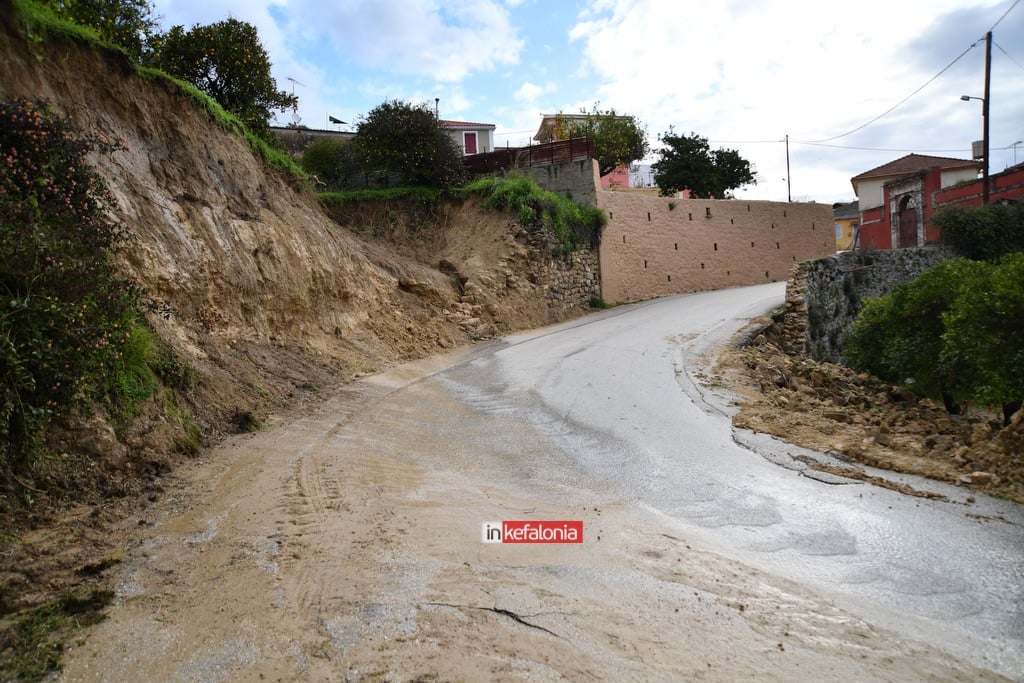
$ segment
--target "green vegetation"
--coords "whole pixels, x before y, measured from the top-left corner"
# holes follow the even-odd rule
[[[666,146],[657,151],[661,158],[651,166],[656,175],[655,180],[662,196],[670,196],[680,191],[688,189],[694,198],[731,198],[731,191],[756,182],[750,163],[739,155],[737,151],[726,149],[711,150],[707,139],[693,132],[690,136],[675,135],[671,127],[669,131],[659,136],[659,140]]]
[[[991,260],[1009,253],[1024,251],[1024,204],[992,204],[981,207],[969,208],[951,207],[936,213],[932,220],[941,231],[943,243],[952,248],[957,255],[974,260]]]
[[[397,175],[400,185],[430,187],[446,190],[461,186],[468,177],[459,149],[445,131],[440,128],[435,114],[422,104],[417,105],[395,100],[382,103],[372,110],[358,125],[355,139],[365,171]]]
[[[69,17],[59,14],[50,6],[29,0],[13,0],[15,15],[22,23],[28,39],[34,43],[39,43],[49,39],[87,45],[97,45],[126,52],[124,48],[101,37],[100,33],[93,28],[77,23]]]
[[[99,623],[105,619],[104,609],[113,598],[113,592],[108,590],[79,589],[66,593],[52,602],[19,614],[9,620],[0,631],[0,669],[7,680],[42,680],[49,674],[60,669],[63,656],[63,641],[79,629]]]
[[[362,174],[359,146],[352,141],[329,138],[319,138],[304,149],[299,163],[304,171],[313,176],[329,192],[342,191]]]
[[[79,0],[41,0],[58,16],[78,25],[91,28],[106,43],[118,46],[136,61],[140,61],[146,52],[148,43],[156,33],[157,23],[153,15],[153,9],[146,0],[90,0],[86,2]]]
[[[0,131],[0,244],[0,354],[3,358],[0,388],[0,463],[6,475],[20,469],[33,452],[44,424],[73,405],[91,401],[135,401],[121,394],[121,389],[140,390],[135,379],[118,375],[134,372],[134,361],[127,361],[124,352],[146,342],[137,330],[142,295],[132,281],[118,277],[112,259],[128,237],[124,227],[112,219],[113,199],[86,159],[90,152],[113,153],[121,146],[98,135],[82,135],[44,103],[21,100],[0,100],[0,117],[6,123]]]
[[[523,227],[542,226],[551,229],[562,250],[565,255],[582,246],[595,246],[599,243],[601,233],[607,222],[607,217],[601,209],[594,207],[584,207],[554,192],[543,190],[527,177],[522,175],[511,175],[505,178],[493,177],[483,177],[462,188],[462,195],[482,197],[485,208],[506,211],[517,216]]]
[[[633,115],[620,115],[613,109],[603,111],[599,109],[599,102],[595,104],[590,112],[582,111],[579,116],[569,116],[559,112],[546,140],[565,140],[578,137],[588,137],[593,140],[595,157],[598,162],[600,175],[604,176],[620,167],[644,158],[649,151],[646,130]]]
[[[169,82],[186,94],[221,128],[244,138],[252,151],[265,163],[286,177],[305,184],[307,175],[290,156],[280,149],[278,140],[268,132],[265,118],[255,133],[244,125],[239,117],[231,113],[212,97],[187,80],[176,78],[157,68],[136,63],[136,72],[151,80],[161,80]],[[111,41],[117,37],[112,34],[107,36],[92,27],[76,23],[71,18],[71,11],[60,15],[52,7],[30,0],[13,0],[15,11],[26,31],[28,39],[37,43],[47,40],[54,40],[113,49],[133,57],[132,51]],[[140,6],[144,4],[141,0],[120,0],[124,6]],[[158,36],[148,35],[143,60],[152,41],[158,40]],[[118,7],[119,0],[105,0],[107,7]],[[79,3],[65,2],[68,7]]]
[[[270,73],[271,65],[266,51],[261,44],[255,26],[235,19],[228,19],[209,25],[196,25],[187,31],[181,26],[175,26],[168,33],[152,37],[149,42],[151,51],[146,58],[147,64],[190,83],[209,95],[243,122],[249,132],[271,144],[277,143],[267,124],[273,110],[284,111],[298,105],[296,97],[278,89]]]
[[[1005,420],[1024,402],[1024,340],[1019,333],[1024,327],[1024,254],[1012,254],[993,264],[962,259],[945,262],[884,296],[866,301],[844,348],[852,366],[899,385],[911,380],[916,392],[943,400],[949,412],[958,413],[965,402],[1003,408]]]
[[[410,200],[430,204],[435,204],[441,199],[441,194],[438,189],[426,187],[399,187],[379,190],[364,190],[341,192],[328,192],[317,195],[321,202],[327,206],[342,206],[349,204],[363,202]]]

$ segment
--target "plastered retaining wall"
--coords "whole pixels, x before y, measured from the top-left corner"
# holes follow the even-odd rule
[[[582,205],[597,206],[596,193],[600,183],[597,160],[588,158],[564,163],[539,166],[523,167],[516,170],[531,178],[541,188],[558,193]]]
[[[951,257],[936,245],[919,248],[844,252],[824,258],[803,262],[793,269],[787,282],[786,301],[783,329],[783,345],[790,353],[803,353],[818,360],[844,362],[842,350],[843,338],[851,329],[866,299],[884,295],[898,285],[914,279],[926,270]]]
[[[599,253],[602,298],[609,303],[621,303],[674,294],[786,280],[795,263],[835,253],[832,207],[826,204],[731,200],[676,199],[629,191],[597,191],[597,205],[607,212],[609,220],[603,234]]]

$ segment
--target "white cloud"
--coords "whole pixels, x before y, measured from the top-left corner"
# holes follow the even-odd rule
[[[441,82],[458,82],[473,72],[490,70],[499,65],[518,63],[523,44],[511,23],[508,10],[495,0],[463,0],[442,3],[431,0],[342,0],[335,2],[316,0],[290,0],[287,5],[290,31],[308,42],[326,36],[336,52],[369,68],[410,75],[428,76]]]
[[[636,115],[648,125],[653,138],[673,124],[677,132],[695,131],[715,141],[767,141],[759,144],[726,144],[753,161],[766,185],[754,191],[785,195],[785,151],[781,141],[787,133],[794,139],[815,140],[838,135],[872,119],[917,88],[947,63],[915,62],[910,48],[914,38],[924,32],[931,20],[964,5],[962,0],[932,0],[925,2],[865,0],[840,13],[832,3],[771,0],[742,0],[738,2],[680,2],[673,0],[601,0],[580,14],[569,35],[583,50],[582,72],[597,81],[596,93],[601,105]],[[954,104],[945,92],[911,102],[877,125],[842,141],[871,147],[900,121],[898,114],[907,117],[894,147],[964,147],[968,140],[934,139],[934,127],[920,124],[931,112],[938,120]],[[896,152],[860,168],[852,155],[837,160],[834,175],[847,177],[902,155]],[[960,44],[947,45],[950,61],[978,36],[962,35]],[[809,182],[803,167],[793,164],[794,195],[798,194],[798,180]],[[791,160],[809,156],[806,149],[791,144]],[[817,173],[811,193],[817,193],[828,173]],[[848,181],[834,192],[849,193]]]
[[[514,93],[514,98],[518,101],[530,103],[534,102],[545,94],[551,93],[556,91],[557,87],[554,83],[548,82],[543,85],[539,85],[529,82],[524,82]]]

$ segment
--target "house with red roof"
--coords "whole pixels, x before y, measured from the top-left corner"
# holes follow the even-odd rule
[[[939,229],[932,227],[930,219],[936,209],[934,198],[937,192],[948,188],[980,182],[977,177],[982,165],[980,161],[912,154],[854,176],[851,180],[860,212],[858,241],[860,249],[887,249],[920,246],[939,239]]]
[[[452,139],[465,156],[494,151],[494,132],[496,128],[495,124],[449,120],[439,120],[439,125]]]

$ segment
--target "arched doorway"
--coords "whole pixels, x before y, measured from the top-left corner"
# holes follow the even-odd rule
[[[918,246],[918,212],[915,204],[911,196],[907,195],[900,200],[898,213],[899,229],[899,242],[898,247],[902,248]]]

